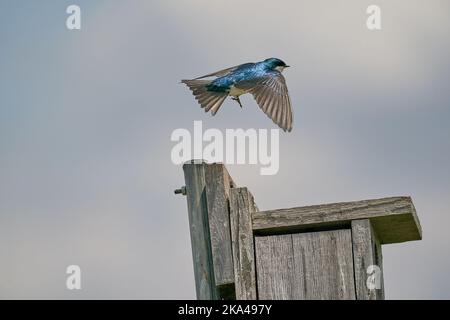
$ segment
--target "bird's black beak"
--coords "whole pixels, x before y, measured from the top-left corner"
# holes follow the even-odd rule
[[[285,65],[285,68],[290,67],[289,65]]]

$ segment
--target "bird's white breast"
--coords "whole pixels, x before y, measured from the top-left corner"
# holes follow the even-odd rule
[[[235,87],[236,86],[231,86],[230,89],[229,94],[230,96],[234,96],[236,97],[246,93],[246,91]]]

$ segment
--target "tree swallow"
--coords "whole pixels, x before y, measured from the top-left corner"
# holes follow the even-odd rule
[[[227,97],[229,96],[236,101],[242,106],[239,96],[246,93],[251,93],[259,106],[270,119],[285,131],[292,131],[293,116],[288,91],[285,80],[281,72],[288,66],[282,60],[275,58],[270,58],[263,61],[255,63],[246,63],[209,74],[190,80],[182,80],[181,82],[187,85],[201,106],[207,112],[211,111],[212,115],[215,115]],[[209,77],[217,77],[212,80],[201,80]]]

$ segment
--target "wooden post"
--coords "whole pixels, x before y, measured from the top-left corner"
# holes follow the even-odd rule
[[[194,267],[194,272],[195,278],[197,299],[202,300],[211,300],[219,298],[219,294],[215,284],[212,254],[211,249],[208,214],[205,189],[206,184],[205,175],[205,164],[200,164],[191,163],[183,165],[186,185],[186,190],[189,218],[192,251]]]
[[[191,241],[193,256],[197,295],[197,299],[227,299],[234,298],[234,277],[228,200],[230,189],[234,184],[223,164],[207,164],[203,162],[190,162],[183,165],[185,178],[191,236]]]
[[[422,239],[422,231],[411,197],[396,197],[263,211],[258,211],[252,195],[246,188],[236,188],[224,165],[189,162],[183,165],[186,187],[175,191],[187,195],[197,299],[347,299],[370,300],[384,299],[384,290],[381,245]]]

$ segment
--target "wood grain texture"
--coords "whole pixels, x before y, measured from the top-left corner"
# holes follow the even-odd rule
[[[234,267],[235,296],[237,300],[253,300],[257,299],[256,288],[256,273],[253,235],[252,224],[252,215],[255,210],[253,197],[246,188],[234,188],[230,190],[230,217]]]
[[[341,230],[279,235],[255,236],[255,243],[257,262],[257,279],[259,299],[356,299],[353,270],[351,235],[351,230]]]
[[[422,231],[411,197],[396,197],[274,210],[259,212],[251,194],[246,188],[237,188],[223,164],[207,164],[203,162],[190,162],[183,166],[186,184],[186,190],[197,299],[383,299],[384,291],[381,245],[422,239]],[[377,265],[381,271],[381,288],[376,290],[367,288],[367,267]]]
[[[263,234],[317,230],[322,230],[328,228],[341,228],[345,227],[349,228],[352,220],[365,219],[369,219],[379,238],[380,244],[395,243],[414,240],[420,240],[422,237],[421,227],[414,206],[410,197],[392,197],[387,198],[310,206],[276,210],[262,211],[254,214],[253,219],[253,228],[256,233]]]
[[[352,234],[353,257],[354,261],[355,277],[356,295],[358,300],[380,300],[384,299],[384,292],[383,269],[382,262],[381,245],[369,219],[364,219],[362,220],[355,220],[351,222]],[[375,265],[379,267],[381,272],[380,277],[381,288],[370,290],[367,285],[367,280],[369,276],[367,269],[370,265]]]
[[[204,300],[214,300],[219,298],[219,292],[215,284],[214,276],[213,261],[211,253],[211,244],[209,231],[208,210],[206,201],[205,182],[205,164],[201,163],[185,163],[183,167],[185,178],[186,188],[191,241],[196,289],[197,299]]]
[[[299,274],[295,272],[294,258],[292,240],[292,235],[282,235],[260,236],[255,237],[256,268],[257,272],[257,281],[258,299],[263,300],[278,300],[301,299],[303,296],[302,292],[304,285],[300,282],[302,278]]]
[[[230,180],[229,175],[223,164],[205,164],[206,197],[211,245],[215,283],[218,286],[234,284],[233,258],[231,244],[230,218],[229,207]]]
[[[351,230],[340,230],[297,234],[293,234],[293,243],[295,264],[300,273],[304,277],[305,289],[305,299],[322,299],[331,300],[355,299],[355,292],[354,279],[351,238]]]

